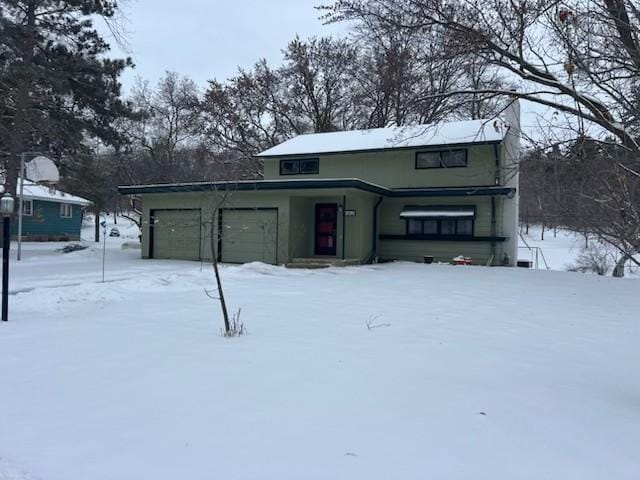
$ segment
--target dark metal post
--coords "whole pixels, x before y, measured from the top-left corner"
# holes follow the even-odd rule
[[[346,257],[345,253],[346,237],[346,221],[345,223],[346,215],[346,195],[343,195],[342,208],[342,258],[344,261]]]
[[[9,216],[3,216],[3,251],[2,274],[2,321],[8,321],[8,299],[9,277],[9,258],[11,237],[10,233],[11,219]]]

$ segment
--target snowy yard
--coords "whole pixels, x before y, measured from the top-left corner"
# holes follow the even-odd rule
[[[139,250],[120,249],[121,240],[108,239],[106,283],[100,283],[101,249],[97,247],[69,254],[55,253],[53,244],[26,244],[23,263],[13,262],[10,322],[0,325],[0,479],[82,480],[199,479],[581,479],[640,479],[640,281],[552,271],[410,264],[406,263],[307,271],[254,264],[224,267],[223,276],[232,310],[239,308],[250,335],[233,339],[221,338],[219,308],[203,291],[213,286],[212,267],[191,262],[139,260]],[[375,316],[373,329],[365,324]]]

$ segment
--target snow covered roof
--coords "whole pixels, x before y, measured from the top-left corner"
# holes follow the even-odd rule
[[[34,200],[50,201],[54,202],[75,204],[84,206],[92,204],[90,201],[80,197],[72,195],[62,191],[50,188],[46,186],[33,183],[27,180],[24,185],[24,189],[23,193],[25,199]],[[19,182],[17,191],[19,192]]]
[[[300,135],[264,151],[256,156],[265,157],[315,154],[375,150],[399,148],[480,143],[502,141],[507,132],[507,126],[500,118],[493,119],[450,122],[426,125],[380,128],[373,129],[311,134]]]

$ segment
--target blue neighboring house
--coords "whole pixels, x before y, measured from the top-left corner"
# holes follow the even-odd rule
[[[24,241],[67,241],[80,239],[82,222],[85,208],[92,203],[88,200],[42,185],[36,184],[26,181],[24,185],[23,200],[23,220],[22,237]],[[16,237],[18,230],[18,218],[14,216],[12,224],[12,236]]]

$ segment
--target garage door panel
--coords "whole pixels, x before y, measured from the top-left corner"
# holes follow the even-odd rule
[[[156,210],[152,213],[154,218],[153,233],[153,257],[160,259],[200,260],[201,214],[199,209],[191,210]]]
[[[258,261],[274,264],[277,262],[277,210],[243,210],[223,209],[222,214],[222,224],[221,233],[222,237],[221,258],[222,262],[239,263]]]

